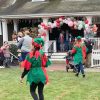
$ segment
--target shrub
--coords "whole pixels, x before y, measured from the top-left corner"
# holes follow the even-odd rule
[[[17,49],[18,51],[17,45],[13,44],[10,44],[10,51],[13,55],[17,56],[18,54]]]

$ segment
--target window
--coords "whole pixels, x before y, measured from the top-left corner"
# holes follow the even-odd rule
[[[46,0],[32,0],[32,2],[44,1]]]
[[[98,16],[92,18],[92,23],[95,24],[100,24],[100,17],[96,17]]]

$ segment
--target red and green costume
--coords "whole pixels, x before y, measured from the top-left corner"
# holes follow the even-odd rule
[[[29,70],[27,74],[27,81],[31,84],[33,82],[37,84],[40,82],[42,82],[44,84],[48,82],[48,76],[46,71],[46,67],[47,67],[52,63],[50,61],[41,49],[39,51],[37,50],[38,51],[33,51],[29,53],[26,57],[26,58],[22,64],[23,67],[27,70]]]
[[[74,53],[73,60],[75,65],[80,64],[78,63],[83,63],[83,62],[86,58],[86,48],[85,44],[81,42],[81,37],[79,35],[77,38],[78,43],[75,44],[71,52],[72,52],[73,55]]]
[[[79,73],[81,72],[83,76],[84,77],[85,77],[83,63],[85,62],[86,56],[86,48],[85,43],[84,45],[81,41],[81,37],[79,35],[77,38],[77,42],[74,46],[71,52],[73,55],[74,53],[73,57],[73,61],[77,69],[77,73],[74,75],[78,77]]]

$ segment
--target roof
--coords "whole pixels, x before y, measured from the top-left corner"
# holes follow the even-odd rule
[[[45,0],[45,2],[32,2],[32,0],[0,0],[0,17],[3,18],[25,18],[36,17],[40,17],[47,16],[45,17],[56,16],[74,16],[83,15],[81,16],[88,15],[100,15],[100,0]]]

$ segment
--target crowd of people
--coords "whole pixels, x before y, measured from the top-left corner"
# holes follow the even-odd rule
[[[17,44],[18,51],[17,51],[18,53],[18,57],[19,61],[23,61],[21,60],[25,59],[26,54],[30,51],[31,51],[31,44],[30,46],[33,37],[36,37],[38,36],[38,33],[36,33],[36,36],[32,36],[34,35],[31,33],[36,32],[37,32],[37,31],[36,27],[34,30],[30,29],[29,30],[26,26],[26,28],[19,29],[21,30],[17,33],[16,31],[13,31],[12,37],[12,41],[16,42]],[[0,55],[0,60],[1,64],[0,62],[0,68],[9,68],[10,66],[11,58],[12,54],[10,50],[11,45],[10,45],[8,41],[4,41],[3,45],[0,47],[0,53],[1,57]]]
[[[27,28],[24,28],[22,29],[17,33],[14,31],[12,35],[12,40],[17,42],[17,46],[18,48],[17,53],[18,51],[18,56],[19,62],[23,61],[28,53],[31,51],[32,45],[30,45],[33,38],[32,36],[32,32],[37,32],[36,33],[36,36],[35,34],[34,38],[38,37],[42,37],[40,36],[39,35],[38,30],[36,27],[35,31],[32,30]],[[59,35],[59,41],[60,41],[59,45],[61,52],[65,52],[69,50],[73,49],[74,45],[75,46],[76,43],[77,37],[76,40],[71,38],[73,36],[70,36],[70,33],[69,35],[67,31],[66,36],[66,41],[67,41],[65,44],[65,38],[63,30]],[[0,57],[1,61],[0,59],[1,65],[0,65],[3,69],[5,67],[9,68],[10,67],[9,64],[11,55],[10,53],[10,49],[9,51],[10,46],[6,40],[3,44],[3,45],[0,49],[0,55],[3,55]],[[86,67],[90,67],[91,66],[91,62],[89,58],[91,57],[92,50],[93,44],[93,43],[90,39],[86,38],[88,39],[81,39],[82,41],[80,42],[84,42],[83,45],[84,43],[87,48],[87,50],[86,54],[87,54],[86,58],[87,62],[85,64]],[[67,49],[65,50],[66,47]],[[67,44],[67,47],[66,46]]]
[[[16,40],[14,35],[13,34],[14,40],[12,41],[17,41],[17,45],[18,49],[17,51],[19,54],[18,53],[19,59],[17,59],[21,62],[20,67],[23,68],[23,71],[21,75],[20,80],[21,84],[23,82],[23,78],[24,78],[26,74],[27,76],[27,81],[29,82],[30,86],[30,93],[33,99],[36,100],[44,100],[44,95],[43,93],[44,85],[48,83],[48,75],[46,71],[46,67],[47,67],[52,64],[51,63],[49,59],[44,52],[42,47],[44,46],[44,40],[40,37],[37,36],[37,37],[33,39],[30,35],[30,31],[29,29],[25,29],[24,32],[24,36],[20,31],[20,35],[18,32],[18,36]],[[0,47],[1,56],[4,56],[4,62],[2,58],[2,62],[1,62],[0,63],[2,63],[2,69],[3,67],[3,65],[8,68],[9,66],[10,52],[9,47],[10,49],[10,46],[6,40],[1,48]],[[36,93],[36,88],[38,88],[38,96]],[[1,61],[1,59],[0,60]]]
[[[30,93],[33,99],[36,100],[44,100],[44,97],[43,92],[44,86],[48,81],[48,76],[46,71],[46,67],[47,67],[52,64],[51,63],[49,59],[46,55],[43,50],[44,42],[44,40],[40,37],[38,35],[33,39],[30,33],[31,33],[29,29],[25,28],[23,32],[18,32],[17,37],[15,31],[14,34],[12,36],[13,41],[17,41],[17,43],[18,51],[17,49],[18,55],[18,59],[20,63],[20,66],[24,68],[20,78],[20,81],[22,84],[24,76],[27,75],[27,81],[29,82],[30,86]],[[90,57],[92,50],[93,42],[88,39],[87,39],[83,41],[81,36],[78,36],[74,42],[72,47],[68,52],[67,50],[67,55],[71,55],[72,57],[74,66],[77,68],[75,76],[77,76],[78,77],[80,72],[81,72],[83,77],[85,77],[84,66],[85,64],[88,68],[91,65],[89,57]],[[10,46],[6,40],[3,45],[0,49],[0,63],[3,69],[3,65],[7,68],[11,67],[9,66],[10,54],[11,56],[10,49],[9,51]],[[63,33],[61,33],[59,38],[61,41],[60,45],[61,51],[64,51],[63,37]],[[38,87],[38,97],[36,93],[36,88]],[[68,66],[68,61],[67,64]]]

